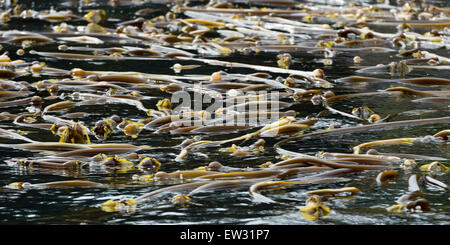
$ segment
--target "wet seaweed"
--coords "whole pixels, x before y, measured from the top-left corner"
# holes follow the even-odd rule
[[[427,198],[426,185],[448,194],[448,154],[438,154],[448,150],[449,128],[449,59],[445,50],[450,49],[448,8],[409,2],[403,5],[346,3],[327,5],[317,1],[233,1],[201,3],[186,1],[168,1],[164,13],[135,1],[125,3],[137,11],[128,19],[117,18],[110,10],[125,4],[120,1],[66,1],[74,10],[54,9],[33,10],[15,0],[2,5],[0,41],[7,51],[0,56],[0,148],[24,152],[27,156],[1,158],[11,168],[73,172],[90,171],[125,174],[124,184],[79,179],[38,183],[16,181],[3,186],[12,189],[48,189],[60,187],[89,188],[139,187],[143,191],[152,188],[149,192],[131,197],[117,197],[95,206],[106,212],[133,212],[165,194],[174,194],[170,204],[186,207],[206,192],[212,198],[218,192],[248,190],[250,205],[269,203],[299,210],[303,218],[316,221],[333,217],[336,206],[332,200],[363,197],[391,184],[395,185],[404,175],[408,175],[408,190],[383,211],[401,213],[439,212],[441,203]],[[19,20],[46,23],[43,30],[11,29],[7,26]],[[301,196],[294,205],[284,202],[281,192],[286,189],[293,190]],[[321,141],[321,151],[308,152],[305,141]],[[414,152],[422,143],[437,149],[430,153]],[[336,151],[347,136],[352,139],[345,150]],[[373,64],[370,55],[383,56],[383,64]],[[327,73],[333,69],[346,69],[346,75]],[[147,64],[158,64],[165,69],[157,69]],[[124,64],[137,64],[134,71]],[[256,63],[246,57],[261,59]]]

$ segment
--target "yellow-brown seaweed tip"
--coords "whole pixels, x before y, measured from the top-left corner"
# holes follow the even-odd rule
[[[179,205],[185,205],[190,202],[191,199],[186,195],[182,194],[179,194],[175,196],[172,199],[172,203]]]
[[[132,211],[136,208],[137,204],[136,200],[134,199],[125,199],[117,201],[109,200],[101,204],[101,209],[106,212],[128,211]]]
[[[6,188],[15,189],[22,189],[24,188],[24,184],[27,182],[14,182],[12,183],[11,183],[5,186]]]
[[[330,213],[330,208],[322,204],[319,197],[315,195],[312,195],[306,202],[306,206],[300,208],[300,212],[302,216],[310,220],[316,220],[324,216],[328,216]]]

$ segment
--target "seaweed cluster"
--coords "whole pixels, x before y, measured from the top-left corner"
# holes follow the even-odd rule
[[[55,175],[69,175],[71,180],[38,183],[10,182],[5,187],[14,189],[71,187],[76,188],[115,188],[118,184],[106,178],[102,181],[88,181],[86,171],[123,174],[127,179],[123,185],[153,190],[131,198],[118,198],[99,203],[96,207],[106,212],[132,212],[163,194],[171,193],[173,205],[188,208],[199,193],[229,190],[247,190],[252,204],[289,205],[308,220],[320,220],[333,214],[335,200],[357,199],[404,178],[408,184],[406,193],[393,200],[384,212],[405,213],[437,212],[439,204],[427,201],[427,190],[442,193],[448,202],[448,156],[450,112],[449,47],[450,8],[427,1],[355,1],[225,0],[204,2],[194,1],[70,1],[35,9],[21,0],[2,2],[0,40],[5,51],[0,57],[0,147],[30,153],[23,157],[0,158],[12,168],[46,170]],[[302,192],[297,203],[285,203],[277,196],[282,188]],[[319,141],[320,150],[313,152],[304,147],[314,141]],[[435,150],[427,154],[416,151],[425,144]],[[345,68],[345,76],[326,72]],[[118,9],[133,12],[123,19]],[[375,65],[372,59],[384,62]]]

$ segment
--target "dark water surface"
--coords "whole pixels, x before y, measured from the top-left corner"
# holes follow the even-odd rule
[[[135,197],[166,186],[162,184],[142,184],[131,181],[133,175],[143,173],[137,169],[125,171],[95,167],[75,171],[20,167],[6,164],[8,159],[24,157],[30,158],[37,157],[39,153],[6,148],[0,148],[0,187],[15,182],[41,183],[54,181],[78,179],[110,184],[110,188],[86,188],[16,189],[0,188],[0,224],[128,224],[139,225],[168,224],[240,224],[297,225],[310,224],[397,225],[450,224],[450,200],[448,194],[440,188],[428,186],[424,187],[424,197],[430,204],[431,210],[423,213],[390,213],[386,209],[394,204],[397,198],[408,192],[408,177],[414,173],[423,174],[417,167],[407,173],[396,166],[399,175],[396,181],[377,186],[352,198],[336,199],[326,202],[332,213],[319,220],[309,220],[300,215],[299,209],[308,197],[306,192],[318,189],[343,187],[343,183],[296,185],[280,190],[262,192],[277,202],[271,204],[255,203],[246,188],[235,190],[220,190],[201,193],[194,196],[187,207],[180,207],[170,202],[175,193],[167,193],[139,205],[135,212],[104,212],[100,207],[101,203],[111,199],[115,200]],[[312,155],[322,151],[329,152],[351,153],[354,146],[368,141],[397,138],[426,136],[449,128],[449,124],[442,123],[329,136],[290,142],[282,147],[287,150]],[[167,172],[192,169],[203,166],[212,161],[218,161],[227,166],[243,168],[248,167],[252,168],[268,161],[277,162],[281,160],[271,146],[283,138],[266,138],[265,151],[259,155],[241,159],[235,158],[217,148],[203,148],[198,151],[208,155],[209,159],[196,155],[189,156],[184,162],[173,162],[180,150],[175,148],[141,150],[139,154],[156,158],[162,163],[161,170]],[[397,116],[394,121],[450,116],[448,103],[417,103],[407,96],[377,95],[345,99],[333,104],[334,109],[348,111],[357,106],[365,105],[382,116],[414,110],[429,110],[424,113]],[[175,75],[171,67],[174,63],[189,64],[194,62],[182,62],[169,59],[149,61],[89,61],[61,60],[28,54],[22,57],[16,55],[17,46],[2,43],[4,51],[9,51],[11,59],[22,59],[26,61],[45,61],[48,66],[69,70],[75,67],[87,70],[108,71],[133,71],[146,73]],[[401,60],[394,52],[377,53],[365,52],[338,54],[332,66],[325,66],[319,62],[319,57],[303,51],[291,53],[294,60],[292,69],[309,71],[319,68],[325,71],[327,81],[332,82],[340,78],[356,74],[357,67],[353,64],[353,56],[359,55],[366,67]],[[445,158],[441,163],[450,166],[450,144],[432,141],[424,143],[376,147],[381,152],[417,154]],[[93,114],[81,120],[92,128],[96,121],[113,114],[134,119],[146,117],[132,106],[113,104],[102,106],[86,106],[75,108],[70,112],[83,111]],[[165,134],[155,134],[144,130],[134,139],[119,133],[112,135],[106,142],[128,143],[156,147],[174,146],[182,142],[185,136]],[[141,6],[101,6],[112,20],[107,22],[105,26],[115,27],[115,23],[131,19],[135,11],[145,7],[162,9],[146,17],[155,17],[168,10],[165,4],[146,4]],[[226,57],[208,57],[201,54],[197,57],[264,65],[276,67],[277,53],[261,52],[247,55],[237,53]],[[356,84],[335,83],[333,90],[336,94],[342,94],[375,91],[393,86],[405,86],[397,82],[387,83],[362,83]],[[13,29],[37,32],[50,32],[51,22],[14,18],[0,28],[4,30]],[[326,114],[309,131],[325,129],[332,124],[347,126],[358,125],[357,121],[335,114]],[[249,74],[256,71],[240,68],[226,68],[202,64],[198,69],[184,71],[182,75],[193,74],[209,75],[219,70],[228,72]],[[24,8],[48,9],[51,5],[58,9],[71,9],[77,14],[84,15],[75,7],[66,7],[62,2],[24,1]],[[450,70],[416,69],[407,74],[407,78],[418,77],[431,77],[450,78]],[[322,111],[321,106],[314,106],[309,101],[296,103],[288,109],[298,111],[298,119]],[[58,137],[45,130],[26,128],[28,138],[43,141],[58,141]],[[156,89],[144,89],[141,94],[156,97],[142,102],[148,108],[154,108],[158,99],[171,97]],[[375,177],[381,171],[365,171],[348,176],[353,180]],[[56,51],[60,42],[32,48],[37,51]],[[449,173],[441,173],[433,177],[449,185]],[[37,77],[27,76],[16,79],[31,83],[48,77]],[[411,88],[426,90],[449,90],[442,87],[407,86]],[[447,48],[429,51],[445,57],[450,57]],[[10,121],[0,121],[0,127],[19,129]],[[24,112],[24,108],[1,108],[14,114]],[[357,74],[391,79],[390,74]],[[446,0],[432,2],[445,7],[450,7]],[[7,139],[0,138],[0,143],[23,143]],[[44,97],[48,96],[48,91],[38,91],[34,94]],[[419,166],[431,161],[417,160]],[[273,77],[287,75],[272,73]],[[70,23],[78,26],[81,22]],[[227,135],[218,138],[231,138]]]

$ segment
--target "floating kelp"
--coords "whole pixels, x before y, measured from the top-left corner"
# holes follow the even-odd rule
[[[150,192],[140,196],[134,199],[124,199],[117,201],[109,200],[101,204],[101,209],[107,212],[129,211],[129,209],[135,209],[138,203],[157,195],[167,192],[193,189],[211,182],[203,181],[201,182],[196,182],[177,185],[159,189],[155,191]]]
[[[54,41],[50,38],[44,35],[37,33],[29,32],[7,31],[5,32],[1,32],[2,41],[6,42],[11,44],[20,45],[25,48],[27,48],[33,45],[39,45],[51,43]]]
[[[15,144],[0,144],[0,147],[12,148],[26,150],[30,151],[51,152],[62,152],[55,155],[58,156],[92,156],[96,155],[100,153],[117,154],[133,152],[143,149],[148,149],[148,146],[137,146],[130,144],[119,144],[121,143],[113,144],[79,144],[75,143],[55,142],[39,142],[35,141],[16,133],[10,131],[4,130],[0,128],[0,136],[14,139],[18,139],[26,141],[31,143]]]
[[[324,196],[334,196],[341,193],[351,193],[351,195],[355,195],[353,194],[358,193],[362,191],[357,188],[353,187],[343,187],[345,188],[333,189],[322,189],[308,192],[307,194],[310,195],[318,195],[322,196],[321,199],[324,199],[323,195]]]
[[[376,180],[377,184],[380,185],[384,182],[388,181],[395,180],[399,174],[396,171],[392,170],[386,170],[388,171],[384,171],[377,175]]]
[[[104,187],[106,186],[102,184],[89,181],[75,180],[72,180],[68,181],[61,181],[51,182],[45,183],[33,184],[26,182],[15,182],[10,184],[5,187],[9,188],[18,189],[27,188],[25,189],[32,188],[69,188],[82,187],[89,188],[87,187],[94,188]]]
[[[213,179],[211,180],[220,179],[230,179],[251,178],[262,178],[266,177],[275,176],[281,173],[281,171],[271,170],[262,170],[260,171],[255,171],[237,172],[237,171],[229,173],[220,173],[207,175],[200,177],[196,178],[199,179]]]
[[[24,167],[40,168],[55,169],[61,169],[76,170],[88,168],[89,166],[88,164],[81,162],[76,159],[70,158],[43,158],[41,159],[12,159],[8,161],[8,164]]]
[[[302,76],[309,77],[312,79],[319,79],[321,78],[317,76],[317,72],[311,71],[313,72],[309,72],[294,70],[285,69],[274,67],[269,67],[257,65],[253,65],[241,63],[233,62],[225,62],[217,60],[213,60],[194,58],[182,57],[178,57],[178,59],[183,60],[202,62],[207,64],[228,67],[239,68],[248,68],[261,71],[269,71],[277,73],[284,73]]]
[[[421,140],[425,140],[429,138],[401,138],[399,139],[395,139],[383,140],[365,143],[358,145],[353,148],[354,153],[356,154],[360,154],[361,152],[361,148],[366,147],[372,147],[376,145],[380,145],[397,144],[403,143],[404,144],[409,144],[417,142]],[[443,132],[441,132],[434,135],[437,135],[436,138],[442,138],[439,136],[443,134]]]
[[[446,173],[450,171],[450,168],[439,162],[435,161],[434,162],[420,166],[420,170],[422,171],[434,173],[440,173],[438,172]]]
[[[315,165],[318,166],[326,166],[332,168],[342,168],[359,170],[380,169],[390,168],[389,166],[385,165],[377,165],[349,164],[345,164],[345,161],[342,160],[344,159],[338,159],[334,161],[321,159],[312,157],[301,157],[299,158],[292,158],[278,163],[271,166],[271,168],[276,168],[282,166],[290,165],[293,164],[297,165],[299,163],[305,164],[307,166]],[[353,163],[354,159],[349,159],[351,163],[352,161]],[[344,163],[340,163],[340,162],[344,162]]]
[[[0,57],[0,147],[8,151],[1,159],[13,173],[24,171],[30,176],[36,172],[85,177],[105,178],[111,186],[82,180],[35,183],[13,182],[7,188],[34,188],[41,194],[40,188],[86,187],[82,193],[89,193],[91,188],[106,188],[94,195],[105,195],[100,208],[106,212],[133,212],[139,209],[156,209],[173,205],[183,214],[193,206],[208,207],[223,195],[227,201],[238,196],[236,190],[248,190],[252,201],[280,205],[283,210],[300,208],[299,221],[328,223],[337,221],[325,217],[344,212],[358,215],[361,208],[379,207],[384,200],[377,192],[388,187],[390,193],[401,193],[397,200],[385,200],[396,204],[384,210],[376,208],[363,215],[382,215],[386,212],[441,212],[440,198],[428,198],[428,191],[449,193],[448,184],[443,181],[449,169],[446,151],[450,130],[443,130],[450,121],[448,114],[450,95],[448,85],[449,58],[445,52],[449,47],[448,8],[416,2],[391,5],[388,0],[378,4],[314,0],[303,2],[276,0],[194,2],[154,1],[148,6],[141,1],[66,1],[51,7],[43,2],[36,11],[14,1],[1,2],[0,21],[4,29],[0,33],[3,53]],[[162,205],[141,205],[164,193],[173,195]],[[344,211],[350,198],[358,208]],[[417,150],[424,144],[431,148],[424,154]],[[121,197],[112,199],[108,188],[116,188],[113,194]],[[408,191],[396,189],[408,181]],[[282,189],[286,189],[296,198],[289,198]],[[186,216],[186,222],[193,222],[192,216]],[[221,203],[232,211],[234,206]],[[270,198],[262,194],[271,190]],[[336,216],[346,222],[345,215]]]
[[[444,85],[450,85],[450,80],[442,78],[437,78],[429,77],[419,78],[397,79],[384,79],[369,77],[353,76],[348,77],[342,78],[337,80],[337,82],[370,82],[398,82],[405,83],[422,86]]]
[[[72,42],[87,44],[101,44],[105,43],[101,40],[97,38],[88,36],[79,36],[77,37],[63,37],[57,38],[60,40]]]
[[[313,196],[307,199],[305,203],[305,206],[300,209],[300,213],[306,218],[312,220],[316,220],[324,216],[328,216],[330,213],[330,208],[322,204],[318,196]]]
[[[85,144],[91,144],[90,137],[89,139],[88,131],[78,123],[76,123],[71,127],[65,127],[62,131],[61,136],[59,142],[62,143],[66,143]]]
[[[371,130],[383,128],[396,127],[427,124],[434,123],[441,123],[450,122],[450,117],[442,117],[444,118],[427,119],[415,120],[411,120],[392,122],[388,122],[376,124],[358,126],[346,128],[340,128],[315,132],[289,138],[276,143],[274,147],[278,147],[290,141],[297,140],[304,138],[309,138],[328,135],[339,134],[344,134],[348,133],[359,132],[367,130]]]
[[[408,199],[390,207],[388,209],[389,212],[401,213],[406,211],[411,212],[421,212],[430,211],[430,207],[429,209],[430,204],[426,199],[420,198],[408,197]]]
[[[418,175],[414,174],[409,177],[408,184],[408,191],[410,192],[399,197],[396,201],[397,204],[393,205],[387,209],[390,212],[400,213],[407,212],[414,212],[412,213],[421,212],[425,212],[430,211],[430,203],[426,199],[422,198],[424,194],[419,186],[419,181],[425,178],[433,178],[426,176],[422,177]],[[436,181],[437,184],[442,182]]]
[[[447,191],[448,193],[450,190],[450,189],[448,185],[440,181],[435,179],[428,175],[425,175],[424,178],[426,183],[443,189]]]
[[[274,203],[274,201],[264,196],[259,193],[258,192],[262,190],[277,190],[286,188],[295,185],[299,184],[306,185],[304,184],[324,183],[340,181],[343,179],[337,178],[320,178],[318,179],[310,179],[294,181],[274,181],[260,182],[255,184],[251,186],[249,190],[249,194],[253,197],[256,202],[273,203]]]

